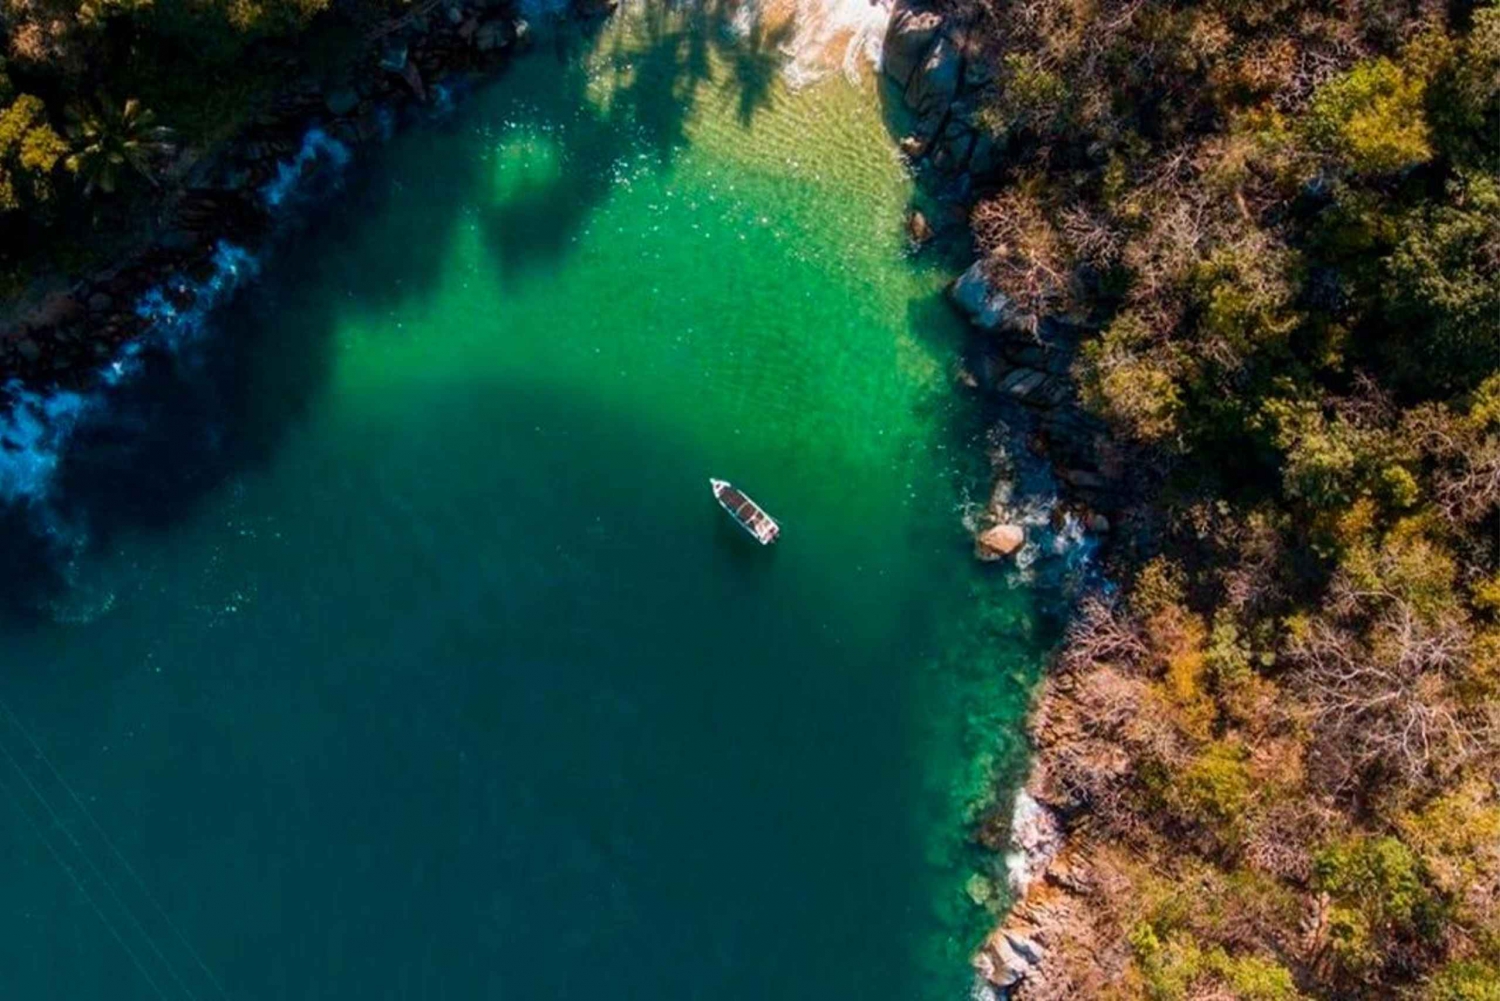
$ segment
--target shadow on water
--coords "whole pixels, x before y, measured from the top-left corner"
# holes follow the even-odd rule
[[[431,296],[447,266],[441,237],[468,223],[477,227],[508,285],[557,266],[614,184],[613,169],[644,157],[653,170],[666,171],[689,142],[687,126],[700,102],[714,94],[736,101],[742,127],[771,104],[794,24],[737,23],[730,0],[688,5],[653,3],[627,29],[601,31],[570,25],[559,28],[552,44],[523,58],[483,89],[499,88],[499,102],[477,94],[449,116],[413,130],[382,154],[365,154],[335,199],[314,208],[301,206],[296,248],[273,246],[264,279],[211,316],[212,334],[177,353],[145,352],[140,373],[109,393],[106,411],[81,425],[63,455],[46,512],[16,507],[0,512],[0,558],[8,569],[0,584],[0,616],[33,623],[46,618],[45,608],[68,588],[64,563],[78,554],[57,537],[82,536],[90,549],[105,549],[120,530],[166,531],[198,509],[206,495],[272,459],[281,441],[318,403],[332,370],[333,331],[351,309],[379,317]],[[429,147],[435,135],[476,131],[499,137],[516,128],[542,134],[555,146],[556,172],[497,199],[490,196],[494,163],[470,146],[453,143],[452,155],[433,156]],[[421,197],[421,213],[384,213],[383,206],[401,197]],[[372,238],[413,249],[412,253],[357,253]],[[296,295],[297,323],[287,326],[280,308],[285,295]],[[296,294],[297,284],[325,288],[322,294]],[[325,293],[330,282],[345,290],[342,298]]]
[[[733,8],[727,0],[691,5],[654,4],[642,13],[634,30],[615,33],[603,46],[583,35],[565,36],[557,49],[544,104],[532,106],[533,126],[545,129],[563,167],[547,183],[532,185],[501,202],[478,208],[476,222],[508,279],[553,267],[613,187],[615,169],[643,155],[657,171],[666,171],[689,142],[687,126],[712,85],[735,98],[740,125],[750,128],[757,112],[770,106],[785,58],[782,45],[796,33],[791,19],[767,27],[758,17],[742,30],[736,27]],[[452,186],[455,192],[474,191],[480,178]],[[465,166],[483,170],[488,164],[472,158]]]

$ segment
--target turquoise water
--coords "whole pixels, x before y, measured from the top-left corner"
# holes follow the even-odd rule
[[[201,345],[147,371],[106,428],[80,436],[60,475],[54,506],[93,541],[61,569],[67,582],[4,624],[0,837],[0,957],[9,996],[61,998],[949,998],[966,996],[968,954],[987,918],[966,892],[983,859],[965,846],[965,824],[995,770],[1014,761],[1019,716],[1040,645],[1029,593],[972,564],[960,512],[985,487],[984,416],[950,386],[962,333],[940,298],[945,269],[906,255],[901,218],[913,186],[893,152],[873,87],[836,78],[793,92],[780,81],[776,51],[679,12],[540,48],[500,79],[366,160],[315,222],[270,258]],[[734,479],[784,522],[781,544],[762,550],[730,524],[708,496],[709,476]]]

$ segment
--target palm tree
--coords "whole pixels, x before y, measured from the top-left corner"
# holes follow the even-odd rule
[[[128,168],[158,187],[152,162],[154,158],[172,151],[171,130],[155,124],[155,114],[133,97],[119,106],[102,94],[96,106],[71,108],[69,132],[75,145],[74,151],[65,162],[66,167],[83,181],[86,195],[96,190],[111,193],[117,188],[123,169]]]

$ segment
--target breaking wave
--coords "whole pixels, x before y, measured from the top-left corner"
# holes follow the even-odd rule
[[[1003,422],[990,431],[990,460],[997,475],[988,498],[966,501],[960,513],[965,528],[972,534],[991,524],[1013,524],[1025,529],[1025,542],[1014,555],[1006,573],[1011,586],[1038,586],[1061,595],[1074,595],[1096,575],[1095,556],[1101,542],[1096,532],[1091,531],[1077,511],[1064,504],[1049,464],[1025,451],[1015,452],[1007,445],[1025,439]]]
[[[267,206],[273,208],[281,207],[301,187],[313,167],[326,163],[337,171],[347,165],[352,155],[348,147],[328,134],[321,128],[314,126],[305,133],[297,154],[291,159],[278,164],[276,177],[264,185],[261,192]]]
[[[17,380],[0,387],[0,514],[22,518],[31,532],[45,539],[58,556],[59,567],[66,569],[88,541],[87,518],[59,492],[59,482],[73,445],[81,435],[108,427],[117,414],[121,397],[154,357],[165,357],[179,367],[187,349],[206,338],[213,312],[259,272],[259,260],[246,248],[221,239],[209,257],[207,274],[199,280],[180,272],[138,297],[134,312],[149,323],[144,333],[126,344],[96,372],[92,390],[28,390]],[[339,171],[350,161],[350,149],[316,126],[307,131],[295,156],[279,165],[276,177],[260,190],[267,207],[287,206],[312,177]],[[128,429],[110,428],[117,433],[128,433]]]

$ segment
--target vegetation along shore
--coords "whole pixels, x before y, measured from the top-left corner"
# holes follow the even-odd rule
[[[926,163],[931,182],[967,203],[980,258],[953,290],[984,336],[983,385],[1037,410],[1036,443],[1114,525],[1108,572],[1121,586],[1086,597],[1033,711],[1034,771],[1014,811],[1016,903],[975,959],[986,983],[1017,998],[1500,998],[1500,690],[1500,11],[1488,4],[1270,2],[1257,4],[1034,0],[897,7],[884,62],[916,123],[903,146]],[[1013,837],[1007,816],[987,835],[998,848]]]
[[[938,202],[962,209],[978,255],[949,293],[976,328],[968,384],[1020,407],[1022,432],[1094,532],[1109,536],[1103,586],[1085,595],[1031,714],[1035,761],[1025,788],[979,828],[979,840],[1010,857],[1011,890],[974,960],[982,996],[1024,998],[1500,1000],[1500,11],[1492,3],[1385,0],[1096,0],[897,0],[885,39],[883,70],[902,149]],[[506,0],[436,2],[4,0],[0,103],[0,384],[80,386],[152,322],[139,297],[172,275],[166,308],[188,310],[229,246],[265,240],[285,179],[382,135],[410,108],[430,108],[471,75],[492,72],[527,40],[526,18]],[[997,513],[981,527],[980,555],[1001,558],[1024,538]]]

